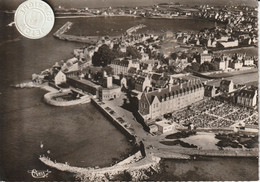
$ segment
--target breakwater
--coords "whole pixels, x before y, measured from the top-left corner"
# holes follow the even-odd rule
[[[39,159],[45,164],[53,168],[55,168],[62,171],[70,172],[76,174],[76,178],[81,180],[82,181],[106,181],[113,180],[117,175],[122,174],[128,173],[131,177],[132,181],[136,181],[148,179],[149,178],[148,174],[158,173],[159,169],[159,163],[161,159],[158,157],[152,155],[146,156],[144,159],[139,151],[135,154],[127,158],[121,162],[110,167],[98,168],[84,168],[71,166],[68,164],[54,162],[50,159],[46,157],[40,157]]]
[[[133,140],[135,140],[134,131],[133,131],[125,126],[119,122],[118,118],[117,118],[110,113],[98,103],[95,99],[91,99],[91,103],[98,108],[99,111],[115,126],[124,134],[130,139]]]

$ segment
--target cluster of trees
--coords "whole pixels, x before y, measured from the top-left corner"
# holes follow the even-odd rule
[[[139,52],[135,47],[129,46],[126,48],[126,52],[124,53],[120,51],[119,46],[118,44],[114,45],[113,49],[110,49],[108,45],[104,44],[97,50],[99,51],[95,52],[92,58],[92,64],[95,66],[99,66],[106,67],[109,63],[110,65],[111,61],[117,58],[124,57],[131,57],[134,59],[139,59],[141,58],[141,54]]]
[[[190,72],[201,72],[216,71],[218,70],[218,64],[215,62],[204,62],[204,63],[200,65],[200,64],[196,62],[192,62],[191,65],[186,67],[185,70],[185,71]]]
[[[99,47],[98,51],[94,53],[94,54],[92,58],[92,64],[95,66],[100,66],[104,67],[111,63],[112,60],[115,59],[115,52],[109,48],[109,46],[105,44],[104,44],[100,47]]]
[[[112,67],[108,66],[104,66],[106,67],[103,67],[98,71],[93,74],[92,73],[93,79],[93,80],[98,81],[103,78],[103,72],[106,71],[107,75],[113,75],[113,71]]]

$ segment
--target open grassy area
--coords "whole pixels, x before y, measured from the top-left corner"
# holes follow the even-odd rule
[[[256,47],[245,47],[243,48],[237,48],[224,50],[214,51],[214,53],[230,54],[234,54],[237,53],[241,54],[246,53],[246,55],[251,56],[258,56],[258,48]]]
[[[252,82],[253,86],[254,84],[255,86],[258,81],[258,73],[257,71],[255,72],[241,74],[231,75],[232,73],[228,76],[227,75],[226,73],[223,73],[224,74],[221,76],[225,76],[223,75],[225,74],[226,74],[226,75],[226,79],[231,80],[235,83],[233,84],[243,84],[250,85]],[[218,79],[208,82],[209,85],[213,85],[218,86],[220,85],[221,80],[222,77],[221,77],[219,77],[220,79]],[[220,76],[219,74],[218,76]],[[224,79],[225,77],[223,77]]]

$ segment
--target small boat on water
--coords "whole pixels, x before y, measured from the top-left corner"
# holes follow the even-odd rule
[[[6,26],[13,27],[11,26],[15,25],[15,22],[12,22],[10,23]]]
[[[43,148],[43,143],[41,141],[40,148]]]
[[[38,170],[34,169],[32,170],[28,170],[27,172],[31,174],[33,178],[47,178],[49,173],[50,173],[52,172],[47,169],[48,170]]]

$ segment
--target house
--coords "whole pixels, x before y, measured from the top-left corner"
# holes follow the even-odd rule
[[[254,63],[254,59],[251,57],[246,57],[243,61],[243,65],[246,66],[254,66],[255,64]]]
[[[68,68],[63,71],[67,70],[65,71],[67,72],[71,72],[79,70],[79,63],[76,63],[74,64],[69,67],[66,67]]]
[[[137,70],[137,68],[133,67],[132,67],[128,70],[128,74],[132,75],[135,74],[136,74]]]
[[[140,69],[140,65],[138,61],[128,60],[121,60],[118,59],[111,61],[110,67],[111,66],[115,75],[122,74],[127,74],[130,68],[132,67],[137,69],[138,70]]]
[[[171,78],[168,76],[163,75],[165,74],[160,74],[154,73],[151,77],[151,82],[153,87],[160,88],[164,88],[167,84]]]
[[[142,92],[146,90],[145,89],[148,87],[151,87],[151,81],[149,77],[147,76],[145,77],[141,76],[140,76],[136,79],[135,84],[135,90]]]
[[[203,64],[205,62],[211,62],[212,58],[211,54],[208,53],[208,50],[204,50],[202,54],[200,56],[200,64]]]
[[[128,88],[127,83],[127,79],[124,77],[122,77],[121,81],[120,79],[120,83],[121,89],[123,87]]]
[[[215,97],[217,94],[217,88],[213,85],[205,85],[205,90],[204,95],[208,97]]]
[[[234,89],[234,84],[232,80],[221,80],[219,90],[220,88],[220,91],[227,93],[229,93],[233,91]]]
[[[226,61],[220,60],[218,63],[218,70],[226,70],[227,68],[225,62]]]
[[[238,59],[234,60],[233,60],[230,65],[231,68],[236,69],[241,69],[243,66],[243,62]]]
[[[204,96],[204,88],[200,80],[196,80],[192,82],[181,83],[178,85],[170,85],[166,88],[156,90],[149,92],[143,92],[138,102],[138,106],[139,112],[145,120],[149,119],[153,119],[167,113],[175,111],[188,106],[189,105],[198,101],[202,100]]]
[[[61,71],[59,71],[54,78],[55,85],[59,85],[59,84],[67,82],[66,81],[66,75]]]
[[[216,62],[218,66],[218,70],[224,70],[228,69],[229,63],[229,61],[232,59],[228,56],[224,55],[219,58],[215,58],[214,61],[215,62]]]
[[[249,90],[244,89],[242,90],[241,90],[236,94],[235,99],[237,104],[242,105],[248,107],[253,107],[257,105],[257,98],[258,90],[256,89],[247,89]]]

